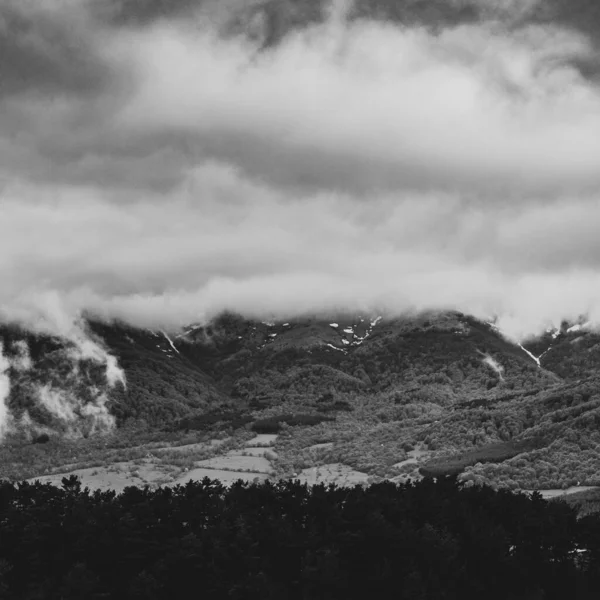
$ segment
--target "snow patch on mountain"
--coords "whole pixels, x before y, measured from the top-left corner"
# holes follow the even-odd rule
[[[541,355],[537,357],[520,343],[510,339],[510,337],[506,336],[494,321],[488,321],[487,323],[491,328],[502,336],[506,339],[511,341],[523,351],[536,363],[539,368],[541,368],[541,357],[551,348],[549,348]],[[546,333],[552,333],[553,340],[560,334],[560,330],[556,330],[553,328],[551,328],[546,331]]]
[[[540,358],[534,355],[528,350],[519,343],[517,345],[527,354],[535,361],[537,365],[541,368]]]
[[[329,326],[338,332],[340,336],[340,341],[342,345],[355,347],[362,344],[372,333],[374,329],[381,321],[383,317],[379,316],[373,320],[369,321],[369,325],[365,328],[365,317],[358,316],[354,322],[350,324],[342,325],[336,322],[329,323]]]
[[[339,351],[343,353],[347,353],[347,351],[332,344],[328,343],[325,344],[325,345],[330,348],[334,350]]]
[[[162,333],[165,338],[168,342],[172,348],[176,353],[180,354],[179,350],[177,349],[172,340],[168,335],[166,332],[162,331]]]

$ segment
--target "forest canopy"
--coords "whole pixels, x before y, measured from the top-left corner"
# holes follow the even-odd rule
[[[597,598],[600,587],[600,517],[590,516],[577,520],[575,511],[562,502],[545,502],[538,493],[531,496],[483,487],[462,488],[452,477],[398,486],[388,482],[367,487],[305,486],[296,481],[258,484],[234,483],[229,489],[213,479],[154,490],[131,487],[119,494],[82,489],[78,478],[64,478],[62,488],[36,483],[0,484],[0,596],[9,600],[41,598],[48,599],[202,598],[275,599],[401,598],[412,599],[533,599]]]

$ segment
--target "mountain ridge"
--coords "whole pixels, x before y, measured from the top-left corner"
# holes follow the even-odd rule
[[[600,349],[600,335],[571,325],[522,344],[511,342],[493,325],[458,312],[442,312],[399,317],[343,315],[262,322],[226,312],[208,323],[188,326],[178,333],[135,328],[121,323],[88,322],[88,333],[123,369],[126,385],[118,383],[109,389],[104,382],[102,410],[114,420],[111,435],[134,435],[154,431],[159,435],[211,435],[221,432],[293,433],[282,438],[274,468],[280,474],[298,472],[310,465],[342,464],[377,477],[400,477],[452,472],[471,481],[526,487],[560,485],[572,480],[594,484],[600,465],[592,455],[598,442],[594,424],[600,421],[600,378],[596,376],[595,358]],[[9,371],[12,385],[8,405],[17,427],[6,439],[5,446],[17,449],[45,434],[58,445],[62,438],[77,440],[103,431],[79,424],[100,413],[95,397],[80,396],[75,407],[72,396],[88,381],[98,388],[106,378],[105,365],[81,360],[76,372],[61,341],[43,336],[19,338],[19,331],[0,333],[13,363],[18,355],[15,343],[31,347],[29,368],[20,372],[15,363]],[[55,407],[45,403],[36,411],[35,385],[54,391]],[[525,458],[533,465],[553,464],[557,469],[546,471],[514,466]],[[583,451],[588,458],[587,474],[572,463]],[[422,459],[396,470],[416,447]],[[332,447],[315,455],[304,448],[332,441]],[[538,364],[531,352],[549,344]],[[69,406],[74,418],[61,421],[60,416]],[[64,374],[79,372],[80,381]],[[60,396],[63,382],[68,393]],[[569,473],[560,465],[570,464]]]

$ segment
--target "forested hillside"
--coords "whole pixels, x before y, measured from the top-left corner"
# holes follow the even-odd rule
[[[104,367],[90,360],[73,361],[68,344],[43,336],[32,336],[17,329],[5,330],[3,343],[12,359],[9,405],[16,424],[5,440],[5,451],[44,436],[52,443],[110,430],[127,431],[128,440],[137,431],[176,432],[230,432],[250,430],[259,433],[279,434],[274,471],[284,477],[319,465],[342,464],[373,477],[401,481],[418,476],[459,475],[463,481],[526,489],[600,485],[599,435],[600,411],[600,378],[594,374],[600,336],[578,326],[566,327],[525,344],[526,349],[504,338],[494,326],[459,313],[432,313],[392,319],[378,316],[343,315],[297,319],[284,322],[260,322],[225,313],[207,324],[190,326],[179,332],[141,330],[118,324],[89,323],[88,335],[123,368],[124,381],[107,386]],[[12,472],[33,472],[16,464],[11,453]],[[31,363],[19,370],[18,356]],[[309,448],[320,444],[324,447],[316,453]],[[419,461],[408,460],[417,451]]]

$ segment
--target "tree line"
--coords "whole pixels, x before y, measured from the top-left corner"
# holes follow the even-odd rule
[[[40,483],[0,483],[0,596],[4,599],[182,599],[193,598],[333,600],[340,598],[417,599],[559,600],[597,598],[600,590],[600,517],[593,515],[578,520],[573,509],[560,502],[546,503],[539,494],[529,496],[475,486],[463,489],[453,477],[403,485],[386,482],[366,487],[307,486],[296,481],[256,484],[236,483],[228,488],[208,478],[182,486],[154,489],[130,487],[120,494],[82,489],[77,477],[64,478],[62,488]]]

